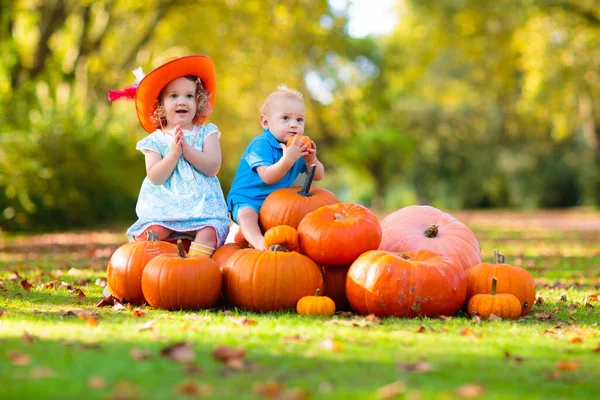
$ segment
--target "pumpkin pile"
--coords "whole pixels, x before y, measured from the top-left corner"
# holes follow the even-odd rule
[[[489,318],[493,315],[505,319],[514,319],[527,314],[535,303],[536,289],[532,276],[524,269],[504,262],[504,257],[495,249],[493,262],[483,262],[479,242],[470,228],[449,214],[430,206],[408,206],[391,213],[380,221],[372,211],[360,204],[342,203],[332,192],[311,186],[316,166],[311,166],[303,186],[276,190],[267,197],[260,211],[259,219],[264,235],[265,251],[251,248],[239,231],[233,243],[228,243],[216,250],[211,259],[200,257],[187,257],[181,246],[157,241],[155,235],[149,234],[148,241],[123,245],[112,255],[107,272],[108,282],[112,295],[119,299],[137,304],[147,303],[154,307],[172,310],[187,308],[208,308],[225,304],[257,312],[265,312],[292,309],[305,316],[330,316],[336,311],[345,310],[385,317],[434,317],[455,315],[461,308],[471,315]]]

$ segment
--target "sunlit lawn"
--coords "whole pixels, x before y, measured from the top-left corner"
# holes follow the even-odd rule
[[[110,254],[125,240],[122,232],[87,233],[5,238],[0,244],[0,399],[100,398],[117,399],[173,399],[207,395],[216,398],[391,398],[430,399],[479,398],[518,399],[596,398],[600,392],[600,302],[596,299],[600,288],[600,213],[586,213],[583,219],[566,213],[539,214],[520,223],[519,215],[502,213],[459,214],[476,233],[487,261],[497,247],[509,262],[529,269],[538,283],[538,301],[528,317],[515,321],[480,321],[460,315],[449,319],[379,319],[336,314],[332,319],[304,318],[292,312],[261,315],[235,310],[214,310],[194,312],[164,312],[145,307],[118,309],[94,307],[102,297],[101,283]],[[218,360],[228,357],[222,345],[245,351],[225,362]],[[27,292],[20,283],[25,279],[34,286]]]

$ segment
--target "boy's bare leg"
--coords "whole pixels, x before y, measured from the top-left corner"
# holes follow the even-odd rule
[[[239,210],[238,215],[238,221],[241,231],[248,242],[257,250],[264,250],[264,237],[259,226],[259,214],[251,208],[246,207]]]

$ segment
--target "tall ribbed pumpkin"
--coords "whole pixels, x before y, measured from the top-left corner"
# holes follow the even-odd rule
[[[281,188],[269,194],[263,203],[259,214],[260,222],[263,232],[273,227],[281,225],[288,225],[296,229],[304,216],[310,212],[322,206],[337,203],[339,203],[339,199],[331,192],[323,188],[311,187],[316,167],[314,165],[309,168],[306,179],[302,187]]]
[[[409,206],[400,209],[386,216],[381,222],[382,232],[382,239],[378,249],[394,252],[403,252],[421,250],[429,250],[449,257],[458,263],[465,269],[482,262],[480,245],[471,229],[450,215],[430,206]]]
[[[297,303],[302,297],[314,294],[317,288],[323,291],[323,279],[318,266],[307,257],[296,252],[288,252],[280,246],[274,245],[267,250],[245,249],[237,252],[231,256],[223,268],[225,291],[230,302],[237,307],[259,312],[267,312],[295,308]]]
[[[352,309],[361,314],[374,314],[378,316],[389,316],[404,317],[453,315],[462,307],[466,296],[466,277],[462,267],[449,258],[426,250],[398,254],[379,250],[363,253],[350,267],[346,282],[346,294]]]
[[[321,207],[305,216],[298,227],[298,234],[301,253],[305,254],[314,261],[322,265],[333,266],[346,266],[351,264],[358,256],[366,251],[377,249],[380,243],[382,235],[380,224],[375,214],[362,205],[338,203]]]
[[[497,285],[496,289],[497,293],[502,294],[508,293],[514,295],[519,301],[522,307],[521,312],[522,316],[526,315],[532,308],[536,297],[536,288],[534,279],[528,271],[520,267],[504,263],[504,256],[499,254],[498,250],[494,250],[494,263],[481,263],[472,267],[467,270],[467,301],[472,297],[478,294],[487,294],[491,293],[492,281],[495,276],[497,279]]]
[[[163,241],[159,241],[155,231],[147,231],[147,241],[126,243],[117,249],[110,258],[107,269],[107,284],[112,295],[120,300],[129,302],[133,304],[141,304],[146,302],[142,290],[142,273],[147,263],[155,257],[161,254],[177,254],[177,247],[173,244]]]
[[[217,303],[221,293],[222,275],[218,265],[212,259],[203,256],[189,257],[185,253],[181,240],[177,241],[178,254],[164,254],[156,257],[147,264],[142,275],[142,288],[145,298],[152,307],[169,310],[211,308]]]

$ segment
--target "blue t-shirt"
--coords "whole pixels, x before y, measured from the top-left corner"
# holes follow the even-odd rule
[[[278,189],[291,187],[299,174],[307,172],[306,161],[302,158],[298,159],[295,163],[279,181],[273,184],[267,184],[262,181],[257,171],[257,167],[273,165],[283,157],[283,150],[278,141],[269,130],[264,130],[262,134],[254,138],[247,148],[244,155],[241,159],[227,199],[228,209],[231,213],[235,204],[248,204],[256,206],[259,210],[266,198],[270,193]]]

